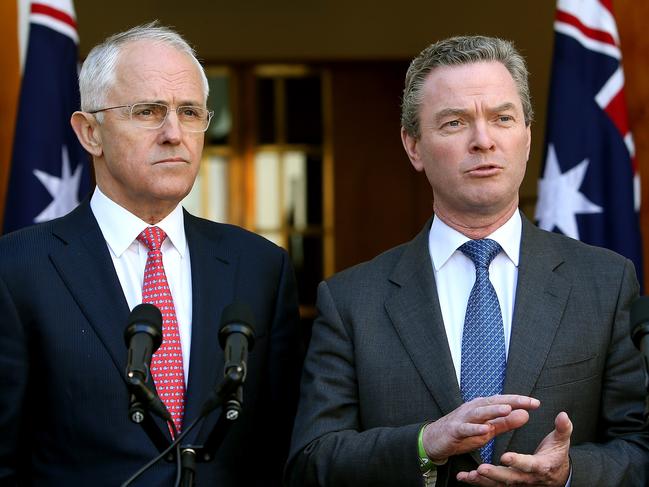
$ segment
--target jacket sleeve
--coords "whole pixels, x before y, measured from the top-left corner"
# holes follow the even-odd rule
[[[418,466],[417,436],[422,424],[413,424],[396,427],[380,427],[364,430],[359,420],[359,400],[354,361],[354,344],[351,334],[341,318],[327,283],[323,282],[319,286],[317,304],[319,315],[315,321],[302,379],[298,412],[295,423],[287,473],[288,484],[292,486],[334,486],[339,487],[355,485],[389,486],[400,485],[424,485]]]
[[[262,393],[264,399],[257,409],[258,440],[255,444],[249,445],[251,456],[259,458],[260,462],[252,469],[260,472],[255,477],[255,485],[272,487],[281,485],[283,468],[286,462],[297,402],[301,364],[299,341],[299,313],[296,284],[293,268],[285,251],[280,251],[278,280],[271,283],[271,287],[276,290],[274,305],[268,339],[265,378]]]
[[[7,485],[16,482],[19,445],[23,420],[24,401],[28,374],[28,354],[23,327],[14,302],[4,280],[0,276],[0,433],[0,484]]]
[[[619,289],[613,328],[607,355],[600,402],[599,442],[585,443],[571,447],[572,475],[571,487],[635,486],[640,487],[649,485],[649,433],[643,411],[646,395],[644,387],[645,380],[642,361],[630,338],[629,313],[630,307],[638,292],[633,264],[627,260]]]

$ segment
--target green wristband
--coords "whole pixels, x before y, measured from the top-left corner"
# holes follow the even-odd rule
[[[420,471],[424,474],[430,473],[434,469],[438,466],[446,464],[447,460],[440,462],[435,462],[429,458],[425,450],[423,442],[423,436],[424,430],[428,423],[420,429],[418,437],[418,449],[419,463]]]
[[[423,442],[423,433],[426,426],[425,424],[419,431],[418,440],[418,447],[419,463],[420,471],[425,474],[429,472],[435,468],[435,464],[429,458],[426,453]]]

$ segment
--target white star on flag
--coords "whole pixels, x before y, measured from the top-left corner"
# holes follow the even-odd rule
[[[33,173],[45,187],[54,200],[38,215],[34,219],[34,223],[38,223],[50,220],[67,214],[79,204],[78,193],[82,171],[82,164],[78,164],[73,173],[71,173],[69,157],[67,148],[64,144],[62,147],[62,169],[60,178],[49,174],[37,169],[33,169]]]
[[[579,240],[579,233],[576,218],[576,214],[593,214],[603,212],[603,208],[593,203],[579,190],[589,165],[589,160],[585,159],[577,165],[564,173],[561,172],[555,149],[552,143],[548,145],[548,154],[543,178],[539,180],[539,195],[535,215],[540,228],[550,231],[556,226],[563,234]]]

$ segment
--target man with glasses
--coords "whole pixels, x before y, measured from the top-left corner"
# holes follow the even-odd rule
[[[110,37],[90,52],[79,75],[82,110],[72,114],[71,123],[80,141],[92,158],[97,185],[91,197],[65,217],[0,238],[0,484],[42,485],[119,485],[158,453],[161,446],[199,417],[205,399],[223,379],[224,358],[219,346],[219,325],[223,308],[236,301],[249,305],[257,337],[248,361],[241,418],[230,426],[214,459],[195,466],[198,485],[278,485],[288,446],[299,373],[296,359],[298,310],[293,271],[286,253],[264,239],[236,227],[205,221],[186,213],[179,203],[190,191],[198,172],[204,136],[213,114],[206,108],[208,80],[191,47],[174,31],[151,23]],[[171,415],[170,423],[149,416],[141,426],[128,420],[129,396],[125,379],[127,356],[124,334],[130,311],[143,301],[157,305],[163,313],[162,342],[149,368],[152,386]],[[163,460],[145,473],[134,485],[173,485],[176,465]],[[184,444],[203,445],[220,417],[218,408],[185,438]]]

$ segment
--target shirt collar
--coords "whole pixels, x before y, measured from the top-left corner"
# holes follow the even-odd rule
[[[118,258],[125,252],[143,230],[150,225],[107,197],[97,186],[90,201],[91,208],[107,244]],[[167,235],[167,239],[178,251],[183,258],[187,249],[187,245],[184,228],[184,216],[180,203],[173,211],[157,224]]]
[[[463,244],[470,239],[456,230],[449,226],[436,216],[434,216],[429,235],[429,250],[435,270],[439,271],[458,248]],[[519,263],[521,235],[522,233],[522,220],[519,211],[515,211],[508,221],[487,237],[498,242],[507,256],[517,268]]]

